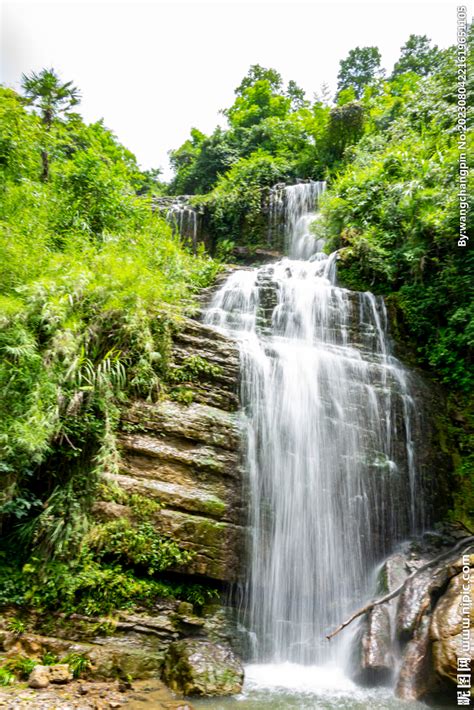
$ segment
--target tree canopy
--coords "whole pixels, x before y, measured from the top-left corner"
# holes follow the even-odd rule
[[[350,51],[346,59],[341,60],[337,87],[338,93],[351,88],[354,92],[354,98],[359,99],[362,97],[365,87],[369,85],[382,74],[380,66],[381,62],[380,50],[376,47],[357,47]]]

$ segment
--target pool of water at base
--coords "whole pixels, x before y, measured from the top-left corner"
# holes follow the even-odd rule
[[[221,710],[369,710],[426,710],[426,705],[416,702],[401,701],[395,697],[391,688],[367,689],[356,685],[342,673],[341,669],[330,666],[301,666],[289,663],[280,664],[250,665],[246,667],[246,678],[242,694],[228,698],[212,699],[193,699],[193,705],[196,709]]]

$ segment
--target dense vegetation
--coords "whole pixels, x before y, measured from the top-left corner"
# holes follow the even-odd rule
[[[388,296],[398,341],[408,342],[415,361],[451,390],[450,408],[457,421],[444,423],[452,449],[460,450],[457,471],[461,485],[453,515],[468,520],[474,497],[467,438],[473,415],[466,400],[472,389],[473,306],[467,297],[473,274],[471,252],[457,246],[458,212],[457,190],[456,69],[453,50],[440,51],[425,37],[411,36],[389,78],[384,78],[377,47],[355,48],[341,64],[334,104],[325,89],[310,102],[293,80],[286,85],[277,71],[254,65],[236,90],[235,103],[224,112],[228,124],[207,136],[193,128],[190,138],[170,155],[175,175],[168,187],[157,183],[158,171],[145,172],[102,122],[86,125],[74,110],[80,99],[78,90],[49,70],[23,77],[24,95],[0,87],[0,381],[1,517],[4,528],[0,586],[0,603],[12,602],[95,614],[137,601],[149,603],[158,595],[176,594],[202,602],[207,591],[196,587],[172,587],[162,578],[167,568],[187,561],[189,554],[153,531],[153,510],[142,501],[126,500],[132,512],[129,521],[99,525],[91,521],[90,509],[102,483],[100,473],[117,467],[116,433],[122,405],[135,396],[155,399],[163,395],[172,324],[197,289],[210,283],[219,266],[203,252],[193,256],[150,205],[153,192],[192,195],[191,201],[206,214],[207,226],[223,254],[235,244],[260,245],[266,240],[265,200],[271,185],[302,179],[327,179],[328,185],[316,231],[327,239],[327,249],[340,249],[339,278],[351,288],[371,290]],[[117,494],[101,490],[102,498]]]
[[[153,212],[146,194],[149,176],[139,170],[135,159],[100,122],[88,126],[71,110],[78,100],[78,91],[49,70],[25,79],[25,94],[37,109],[29,112],[26,101],[10,89],[0,88],[0,352],[0,399],[1,497],[5,561],[18,560],[24,572],[12,564],[1,568],[0,601],[28,601],[49,606],[97,611],[156,594],[157,587],[149,575],[187,558],[174,542],[160,538],[146,522],[131,519],[128,552],[110,553],[111,541],[119,532],[91,527],[90,512],[102,471],[113,471],[117,465],[116,436],[120,407],[130,396],[159,397],[166,368],[170,327],[197,288],[206,286],[217,267],[208,257],[190,255],[163,219]],[[132,539],[141,541],[146,559],[133,557]]]

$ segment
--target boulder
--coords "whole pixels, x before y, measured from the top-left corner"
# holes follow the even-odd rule
[[[470,604],[463,605],[463,573],[461,571],[450,579],[448,588],[439,601],[435,608],[432,618],[430,630],[430,636],[432,643],[432,658],[433,670],[442,682],[455,686],[457,682],[457,662],[458,658],[474,657],[474,636],[471,632],[470,648],[463,644],[463,616],[461,611],[463,606],[467,608]],[[470,616],[466,614],[464,618],[471,629],[474,628],[474,585],[472,585],[470,591],[471,604],[470,609]],[[474,565],[474,555],[470,555],[471,570]],[[461,559],[456,565],[454,569],[459,570],[462,564]],[[467,599],[470,593],[466,593]]]
[[[38,665],[33,668],[30,674],[28,680],[28,686],[35,689],[40,689],[48,687],[50,680],[50,669],[48,666]]]
[[[392,601],[375,607],[364,616],[355,637],[355,661],[353,673],[354,680],[361,685],[374,686],[388,684],[392,679],[395,665],[392,635],[392,619],[396,601]],[[408,574],[405,553],[397,551],[387,558],[380,568],[377,578],[377,596],[382,596],[394,591],[404,580]]]
[[[73,675],[68,664],[66,663],[62,663],[60,664],[56,664],[49,666],[49,672],[50,682],[56,684],[65,684],[69,682],[73,679]]]
[[[188,639],[171,644],[165,657],[162,679],[174,692],[180,692],[186,695],[211,696],[223,696],[236,694],[241,691],[244,677],[243,667],[240,661],[230,648],[222,644],[217,644],[198,639]]]
[[[392,654],[391,627],[389,609],[387,605],[381,605],[373,608],[364,618],[361,624],[358,636],[357,663],[354,680],[360,684],[369,686],[385,684],[391,682],[394,666],[394,659]]]
[[[429,617],[423,617],[420,622],[417,628],[414,636],[407,644],[404,651],[400,670],[395,692],[398,697],[406,701],[416,701],[426,696],[431,684],[431,676],[429,664]]]

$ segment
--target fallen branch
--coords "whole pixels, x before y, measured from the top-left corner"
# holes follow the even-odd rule
[[[416,576],[438,563],[452,556],[456,551],[464,546],[471,546],[474,542],[474,536],[470,536],[462,539],[453,547],[439,555],[420,567],[414,570],[395,590],[380,598],[366,605],[358,610],[342,623],[332,632],[326,636],[327,640],[331,640],[336,635],[350,624],[357,618],[370,611],[375,607],[390,601],[401,593],[409,582]]]

